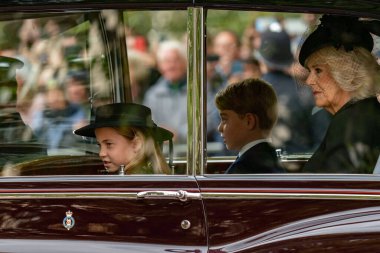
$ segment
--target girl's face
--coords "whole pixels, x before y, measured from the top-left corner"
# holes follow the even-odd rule
[[[97,141],[100,147],[99,155],[103,162],[105,168],[110,172],[115,172],[119,170],[120,165],[127,165],[135,158],[140,147],[138,140],[136,137],[132,140],[130,140],[118,133],[114,128],[108,127],[94,129]]]
[[[313,93],[316,105],[320,107],[324,108],[331,113],[334,114],[347,102],[350,100],[350,95],[348,91],[343,90],[333,78],[327,64],[321,64],[316,61],[310,61],[307,66],[309,70],[308,76],[306,80],[306,84],[310,87]]]

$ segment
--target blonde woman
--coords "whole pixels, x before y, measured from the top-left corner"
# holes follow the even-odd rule
[[[117,103],[100,106],[96,109],[94,121],[88,125],[74,131],[75,134],[88,137],[96,137],[98,144],[100,148],[99,155],[103,162],[105,168],[109,173],[132,174],[162,174],[169,173],[169,167],[161,151],[160,145],[167,140],[171,141],[173,134],[169,131],[159,127],[152,121],[151,112],[149,108],[142,105],[131,103]]]

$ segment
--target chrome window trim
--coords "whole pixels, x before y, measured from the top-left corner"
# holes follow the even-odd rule
[[[206,127],[205,122],[205,106],[206,102],[205,89],[205,78],[204,74],[205,66],[204,56],[205,58],[205,34],[204,21],[205,19],[203,7],[190,8],[188,8],[187,31],[189,35],[187,43],[188,57],[187,80],[187,113],[188,125],[187,148],[187,162],[188,160],[187,171],[187,175],[195,175],[199,173],[203,174],[205,165],[206,153],[206,138],[205,131]]]
[[[338,193],[301,193],[291,193],[287,192],[281,193],[254,193],[256,192],[246,193],[241,192],[237,193],[219,192],[202,192],[197,199],[226,199],[230,200],[235,199],[284,199],[293,200],[304,199],[315,200],[319,199],[332,200],[380,200],[380,192],[376,192],[373,194],[369,194],[366,192],[354,194]],[[0,200],[29,199],[71,199],[75,198],[82,199],[138,199],[137,192],[68,192],[59,192],[53,193],[49,192],[29,193],[25,192],[19,193],[0,193]],[[197,195],[199,193],[191,193]]]
[[[315,200],[319,199],[332,200],[380,200],[380,191],[373,195],[371,194],[349,194],[339,193],[335,194],[331,193],[332,194],[326,193],[222,193],[202,192],[202,199],[231,199],[229,200],[236,199],[286,199],[293,200],[304,199]]]
[[[133,193],[102,193],[100,192],[96,193],[88,192],[80,193],[82,192],[74,193],[51,193],[45,192],[47,193],[0,193],[0,200],[19,199],[71,199],[75,198],[82,199],[116,199],[114,198],[121,199],[137,199],[137,192]]]

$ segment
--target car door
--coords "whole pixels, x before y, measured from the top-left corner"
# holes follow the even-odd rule
[[[88,95],[86,120],[91,120],[91,113],[96,106],[107,103],[127,101],[132,99],[128,73],[127,43],[123,27],[123,14],[139,20],[149,17],[155,10],[143,14],[136,12],[131,14],[125,9],[102,10],[97,6],[84,5],[68,6],[54,2],[48,7],[46,1],[34,2],[38,7],[32,14],[27,11],[28,7],[24,6],[24,11],[0,6],[2,12],[8,11],[1,21],[7,32],[18,31],[13,38],[2,35],[2,41],[10,40],[9,46],[11,59],[2,58],[7,65],[6,72],[13,82],[6,87],[11,92],[15,92],[9,100],[2,100],[2,114],[11,113],[10,120],[1,122],[2,168],[0,182],[0,251],[5,252],[207,252],[207,231],[202,201],[195,177],[188,173],[185,159],[176,157],[174,163],[164,144],[163,151],[171,165],[173,175],[109,175],[97,155],[98,149],[95,140],[76,137],[66,131],[58,146],[52,147],[50,141],[60,135],[58,122],[65,122],[69,115],[50,110],[49,117],[60,116],[59,120],[52,121],[41,134],[52,132],[50,138],[37,138],[23,139],[25,131],[34,130],[34,114],[27,114],[36,104],[49,86],[68,79],[60,79],[61,73],[71,73],[79,70],[89,75],[85,78]],[[18,77],[10,66],[14,59],[20,59],[23,72]],[[186,12],[176,10],[177,15],[186,16]],[[27,45],[23,44],[25,37],[17,34],[27,35]],[[18,84],[20,89],[17,95],[14,89]],[[185,142],[182,154],[187,152]],[[28,93],[25,97],[20,96],[22,92]],[[43,85],[43,90],[39,90],[38,85]],[[35,73],[38,77],[31,82]],[[16,102],[22,107],[15,107]]]
[[[267,175],[246,175],[242,176],[209,175],[198,179],[207,213],[207,219],[209,231],[210,252],[283,252],[290,250],[297,252],[322,252],[330,250],[336,252],[356,252],[364,247],[376,251],[379,245],[376,239],[380,232],[378,228],[379,210],[379,181],[378,177],[354,175],[347,176],[285,175],[281,176]]]

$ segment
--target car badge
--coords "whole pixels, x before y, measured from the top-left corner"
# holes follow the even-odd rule
[[[63,220],[63,226],[68,230],[70,230],[73,226],[74,228],[75,222],[75,221],[73,217],[72,216],[73,212],[71,212],[70,210],[66,212],[66,216]]]

